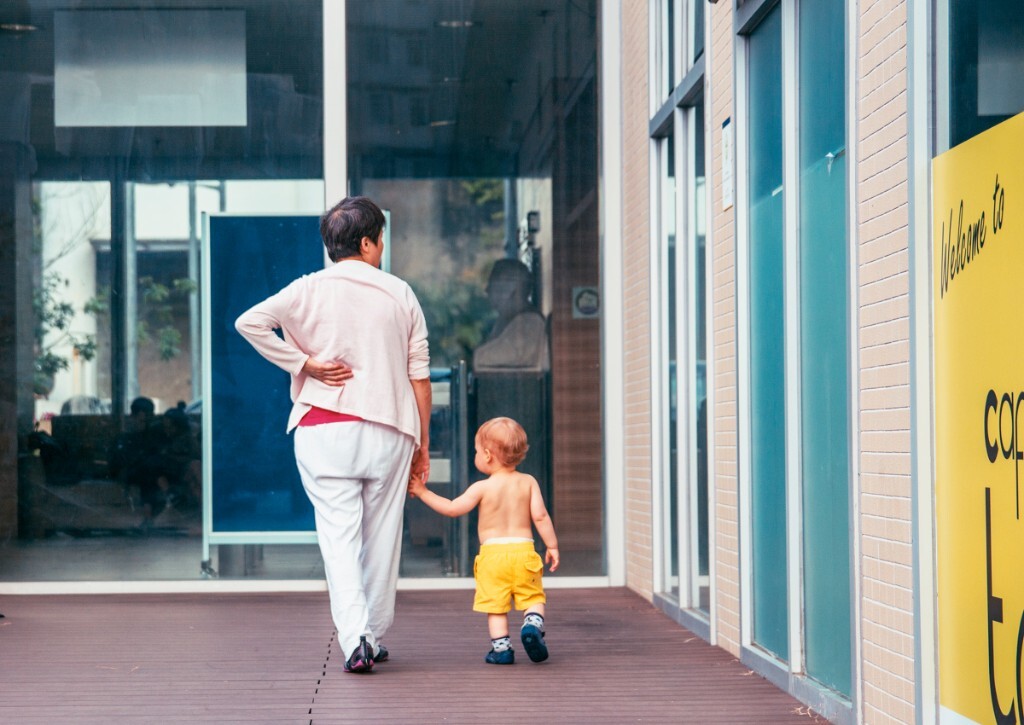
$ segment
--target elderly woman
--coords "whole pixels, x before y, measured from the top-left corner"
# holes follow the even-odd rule
[[[295,455],[303,485],[314,507],[318,540],[324,561],[333,617],[348,672],[367,672],[388,656],[380,641],[393,621],[405,495],[410,475],[425,476],[429,473],[429,420],[431,404],[427,331],[421,308],[409,284],[379,269],[384,247],[383,236],[385,217],[377,205],[365,197],[346,197],[321,217],[320,232],[333,266],[299,279],[239,316],[235,328],[268,360],[290,373],[293,405],[286,429],[295,431]]]

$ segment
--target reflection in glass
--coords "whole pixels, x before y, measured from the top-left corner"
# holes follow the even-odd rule
[[[239,0],[229,10],[245,13],[244,38],[234,30],[223,42],[245,47],[245,125],[61,125],[56,122],[53,92],[55,47],[53,3],[25,0],[25,19],[39,31],[0,38],[5,65],[0,92],[0,210],[16,221],[2,288],[11,346],[4,346],[3,399],[17,402],[19,449],[0,449],[0,494],[17,505],[0,510],[0,575],[7,579],[183,579],[199,577],[200,537],[186,505],[190,484],[146,486],[148,500],[170,490],[145,529],[142,494],[110,472],[109,457],[117,436],[129,429],[131,402],[140,395],[154,401],[154,421],[184,402],[187,419],[195,424],[204,397],[197,379],[197,274],[203,212],[318,213],[323,210],[323,5],[319,0],[273,3]],[[574,289],[599,288],[598,249],[596,29],[599,17],[595,0],[578,0],[539,16],[504,0],[466,4],[349,0],[346,9],[349,76],[343,89],[348,95],[349,191],[370,194],[391,210],[394,271],[409,279],[429,308],[435,365],[444,368],[466,359],[488,334],[495,314],[486,297],[486,279],[496,259],[519,258],[532,273],[532,302],[548,328],[551,366],[540,385],[531,453],[542,468],[567,575],[604,572],[601,448],[600,318],[573,308]],[[51,344],[68,368],[35,365],[58,333],[37,333],[44,287],[43,261],[59,241],[41,236],[48,225],[83,233],[68,286],[57,280],[51,292],[72,297],[69,333],[83,340]],[[219,547],[221,576],[315,577],[321,575],[316,547]],[[147,32],[160,34],[168,14],[206,9],[198,0],[165,0],[157,13],[139,13]],[[440,544],[432,531],[416,533],[411,520],[406,542],[423,551]],[[87,0],[59,12],[94,11],[110,6]],[[39,442],[48,420],[56,446]],[[412,573],[458,573],[429,565]],[[202,114],[189,113],[189,123],[215,123]],[[149,10],[146,3],[127,3],[118,10]],[[108,59],[123,67],[123,56],[112,47]],[[74,480],[75,495],[58,485],[57,480]]]
[[[692,41],[692,61],[695,62],[703,55],[705,44],[705,2],[702,0],[692,0],[692,18],[691,27],[692,31],[691,35]]]
[[[822,0],[802,4],[799,21],[800,193],[800,272],[803,560],[804,608],[807,671],[813,678],[849,696],[851,689],[851,631],[849,507],[849,376],[846,183],[847,159],[845,144],[845,60],[844,3],[840,0]]]
[[[695,607],[708,614],[710,607],[708,493],[707,375],[706,370],[707,345],[706,334],[707,287],[706,280],[706,198],[704,124],[704,106],[702,101],[690,111],[689,118],[693,152],[693,163],[690,181],[690,228],[692,256],[692,330],[691,335],[693,354],[692,428],[695,433],[690,455],[693,474],[690,490],[691,532],[691,570],[695,573],[691,583],[691,600]]]
[[[1015,0],[987,0],[981,3],[970,0],[949,0],[949,23],[950,133],[949,146],[954,146],[986,130],[1024,110],[1024,5]]]
[[[749,37],[749,188],[750,198],[749,221],[750,414],[750,475],[753,571],[753,640],[782,659],[788,658],[785,453],[784,298],[782,119],[781,68],[781,11],[777,5]]]
[[[199,412],[201,408],[198,281],[204,211],[319,212],[323,209],[322,158],[322,4],[317,0],[279,4],[241,0],[228,11],[210,10],[197,0],[167,0],[156,10],[125,2],[116,10],[93,0],[55,11],[52,3],[27,0],[20,11],[36,31],[0,37],[5,66],[0,91],[0,219],[14,219],[3,285],[18,292],[3,297],[3,335],[17,342],[3,348],[3,400],[17,401],[18,450],[0,448],[0,497],[16,504],[0,510],[0,577],[7,580],[186,579],[200,576]],[[174,87],[149,82],[147,94],[127,86],[96,85],[88,99],[65,72],[80,64],[123,76],[139,58],[129,32],[175,40],[149,44],[146,72],[161,73],[182,61],[183,44],[198,42],[189,70],[205,73],[202,89],[179,74]],[[233,547],[222,547],[221,575],[316,577],[316,547],[267,547],[233,558]],[[212,94],[222,103],[216,108],[199,103]],[[174,104],[174,114],[159,113],[160,104]],[[196,58],[220,62],[216,72]]]
[[[675,88],[676,80],[676,58],[677,54],[676,27],[677,10],[676,6],[679,0],[662,0],[661,31],[662,35],[660,39],[661,53],[662,75],[664,82],[664,88],[662,98],[669,98]]]
[[[109,273],[98,272],[96,260],[98,252],[92,240],[109,238],[109,185],[101,182],[41,182],[33,185],[32,212],[36,238],[33,251],[34,373],[33,388],[35,396],[34,419],[47,422],[60,413],[95,414],[110,412],[110,379],[100,375],[103,361],[109,359],[109,340],[100,339],[109,290]]]
[[[486,286],[487,298],[496,315],[486,338],[473,349],[472,368],[475,373],[544,372],[550,369],[548,338],[545,319],[532,302],[534,283],[532,269],[520,259],[503,258],[493,262]]]
[[[442,388],[453,367],[464,361],[471,367],[481,346],[501,336],[498,291],[487,284],[498,260],[518,260],[528,272],[528,311],[534,338],[546,333],[551,364],[511,365],[507,360],[544,356],[513,356],[496,365],[487,349],[468,389],[468,436],[488,416],[503,414],[521,418],[531,442],[523,467],[538,478],[559,534],[563,573],[596,575],[604,570],[601,457],[599,320],[574,308],[575,289],[598,286],[597,177],[596,3],[591,0],[563,4],[539,17],[503,0],[487,0],[470,4],[410,3],[400,0],[350,0],[347,5],[348,59],[348,163],[351,192],[369,195],[391,212],[392,271],[410,282],[422,304],[430,332],[431,358],[438,394],[455,396],[457,391]],[[446,521],[413,500],[407,507],[402,572],[405,576],[468,575],[476,545],[475,522],[454,531]],[[449,498],[480,475],[457,455],[461,442],[432,436],[435,477],[428,483]],[[451,411],[436,410],[437,424]]]
[[[678,296],[676,230],[677,220],[676,211],[675,136],[671,135],[659,142],[660,212],[660,247],[663,251],[666,282],[666,311],[665,348],[667,355],[667,425],[668,468],[664,480],[667,522],[665,529],[668,573],[666,591],[678,600],[680,589],[680,536],[679,517],[681,477],[679,467],[679,378],[677,328],[679,319]]]

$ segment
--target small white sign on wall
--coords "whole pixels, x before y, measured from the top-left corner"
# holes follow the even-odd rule
[[[732,207],[734,203],[734,163],[733,156],[734,142],[733,127],[729,118],[722,123],[722,170],[721,174],[722,188],[722,211],[726,210]]]

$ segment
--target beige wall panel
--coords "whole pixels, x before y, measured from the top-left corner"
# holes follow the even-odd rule
[[[646,2],[624,2],[622,11],[623,195],[622,238],[626,246],[623,251],[624,309],[625,440],[626,532],[626,580],[629,587],[648,599],[652,597],[654,564],[652,553],[651,388],[650,331],[650,248],[646,241],[650,233],[649,145],[648,122],[649,95],[648,76],[648,10]]]
[[[909,310],[907,81],[906,6],[904,0],[862,4],[858,20],[857,55],[857,192],[859,400],[858,405],[860,440],[858,489],[861,533],[860,565],[863,696],[863,720],[872,723],[902,723],[915,721],[910,429],[910,341]]]
[[[722,123],[729,118],[735,122],[733,75],[733,20],[732,3],[723,2],[706,6],[710,13],[709,89],[710,105],[707,122],[710,130],[711,241],[712,247],[709,256],[713,278],[711,312],[713,359],[713,436],[715,507],[715,568],[717,644],[737,656],[740,650],[740,587],[738,523],[738,463],[737,390],[735,220],[734,207],[722,212]]]

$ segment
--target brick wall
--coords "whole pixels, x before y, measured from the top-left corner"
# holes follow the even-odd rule
[[[710,237],[712,246],[709,256],[712,274],[711,330],[714,411],[709,432],[713,436],[715,508],[715,572],[717,631],[717,644],[737,656],[740,648],[740,589],[738,519],[738,471],[735,222],[734,207],[722,211],[722,124],[727,119],[735,119],[733,96],[733,19],[732,2],[706,6],[710,10],[709,73],[707,81],[710,98],[708,121],[711,147],[707,156],[710,161],[711,219]]]
[[[647,598],[651,598],[654,565],[652,555],[651,384],[650,247],[646,241],[650,234],[649,143],[648,120],[649,97],[648,38],[648,10],[646,2],[625,2],[622,9],[623,201],[623,256],[625,420],[625,478],[626,576],[628,586]]]
[[[906,0],[886,0],[862,5],[859,15],[856,48],[858,85],[856,106],[858,290],[860,472],[859,491],[861,537],[861,598],[863,717],[869,723],[903,723],[915,721],[911,492],[909,275],[908,270],[907,19]]]

